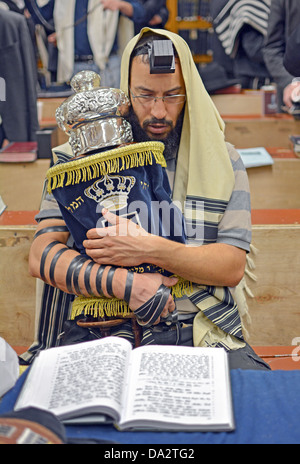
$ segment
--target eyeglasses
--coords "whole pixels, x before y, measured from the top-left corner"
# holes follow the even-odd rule
[[[161,99],[166,105],[173,104],[177,105],[179,104],[183,104],[186,100],[186,95],[182,94],[159,97],[148,95],[137,95],[139,96],[134,95],[130,88],[129,90],[133,99],[138,101],[141,105],[146,106],[150,106],[153,102],[155,103],[159,100]]]

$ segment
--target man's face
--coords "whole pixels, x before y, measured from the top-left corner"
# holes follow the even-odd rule
[[[148,102],[145,104],[138,99],[133,98],[133,96],[147,96],[162,97],[181,94],[185,95],[185,86],[179,60],[176,59],[176,69],[174,74],[150,74],[150,70],[149,63],[143,61],[142,56],[138,56],[133,59],[132,64],[130,78],[131,101],[133,110],[140,125],[150,140],[157,140],[164,141],[176,127],[182,113],[184,106],[184,100],[181,104],[164,103],[161,98],[155,101]]]

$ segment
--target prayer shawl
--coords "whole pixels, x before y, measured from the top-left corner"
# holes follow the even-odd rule
[[[174,199],[186,200],[185,216],[189,219],[190,223],[206,229],[203,238],[203,244],[216,242],[217,238],[217,228],[232,192],[234,184],[234,176],[224,138],[224,125],[212,101],[206,91],[193,61],[189,48],[180,37],[169,32],[156,30],[155,32],[169,37],[174,43],[179,54],[184,77],[187,87],[187,102],[176,173]],[[38,280],[37,310],[39,315],[39,322],[36,328],[35,341],[27,352],[22,355],[23,361],[31,363],[40,350],[54,346],[58,344],[58,336],[63,330],[64,321],[71,317],[74,295],[66,294],[60,290]],[[194,290],[190,298],[203,313],[218,326],[226,332],[242,338],[242,332],[238,308],[232,297],[228,288],[198,286],[194,285]],[[122,65],[122,89],[128,94],[129,57],[138,38],[128,44]],[[131,329],[125,330],[124,326],[112,334],[124,337],[132,341],[133,337]],[[143,344],[154,343],[149,328],[143,339]],[[194,330],[194,346],[200,345],[200,341],[197,337],[197,330]],[[61,150],[69,152],[69,158],[72,154],[70,145],[66,144]],[[197,315],[193,326],[197,327]]]
[[[187,98],[181,139],[178,155],[173,194],[173,200],[181,204],[186,226],[187,244],[194,246],[201,246],[217,242],[218,234],[218,227],[230,199],[235,183],[234,174],[224,137],[224,124],[210,97],[205,89],[189,48],[185,41],[179,36],[166,30],[160,31],[155,29],[156,33],[167,37],[173,42],[178,54],[186,87]],[[243,338],[240,318],[238,307],[233,298],[229,288],[197,285],[193,284],[193,293],[188,297],[209,319],[226,332],[239,338]],[[144,28],[139,35],[130,41],[123,54],[121,70],[121,89],[129,95],[129,70],[130,56],[141,35],[152,29]],[[194,345],[198,345],[197,332],[194,330]],[[197,315],[194,322],[194,329],[197,325]],[[194,230],[201,230],[195,234]]]
[[[104,70],[114,43],[117,32],[119,20],[119,11],[104,10],[102,5],[99,0],[89,0],[87,21],[88,33],[91,48],[93,52],[94,60],[100,70]],[[58,82],[65,82],[69,81],[73,74],[74,62],[74,17],[76,0],[56,0],[54,8],[54,19],[57,36],[57,44],[59,52],[58,57],[58,69],[57,78]]]
[[[233,58],[236,56],[239,44],[239,34],[244,25],[249,25],[264,36],[267,34],[268,20],[270,12],[271,0],[229,0],[214,21],[215,32],[216,32],[220,40],[227,55]]]
[[[58,160],[55,166],[47,171],[48,192],[53,194],[59,205],[63,217],[75,242],[75,246],[80,253],[88,258],[82,244],[86,237],[87,230],[97,227],[104,227],[108,226],[101,213],[103,207],[122,217],[129,219],[139,225],[148,232],[172,240],[185,243],[185,229],[181,211],[171,202],[171,191],[165,167],[166,163],[163,155],[164,145],[159,142],[143,142],[145,143],[131,144],[72,160],[64,151],[55,150]],[[96,317],[124,315],[130,311],[125,301],[114,298],[77,297],[73,305],[73,318],[81,313],[90,314]],[[159,272],[167,276],[171,274],[151,264],[146,263],[130,269],[137,273]],[[190,284],[181,280],[172,290],[174,295],[182,296],[185,290],[190,289]]]

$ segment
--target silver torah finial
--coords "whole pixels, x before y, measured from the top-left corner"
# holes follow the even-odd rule
[[[127,143],[133,142],[133,138],[131,126],[127,120],[122,116],[128,112],[130,102],[126,94],[119,89],[101,87],[101,78],[97,73],[90,71],[81,71],[74,76],[71,81],[71,85],[75,93],[64,101],[57,109],[55,115],[59,127],[69,135],[69,140],[74,156],[84,155],[91,151],[103,149]]]

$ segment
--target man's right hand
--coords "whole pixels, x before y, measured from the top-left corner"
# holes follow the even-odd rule
[[[293,95],[295,94],[299,94],[300,90],[300,82],[294,82],[290,84],[284,89],[283,100],[285,104],[288,108],[291,108],[293,105]]]

